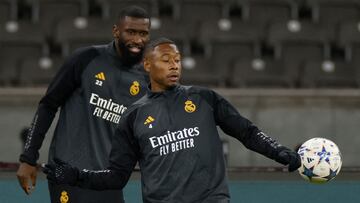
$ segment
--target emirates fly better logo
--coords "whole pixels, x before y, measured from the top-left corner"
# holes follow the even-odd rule
[[[159,155],[161,156],[176,152],[181,150],[185,150],[190,148],[194,148],[196,139],[200,134],[200,132],[199,127],[192,127],[188,128],[183,128],[182,130],[172,131],[167,131],[167,133],[163,135],[159,136],[153,136],[149,138],[150,143],[153,149],[159,148]]]
[[[98,94],[92,93],[89,102],[90,104],[95,106],[93,113],[94,116],[98,117],[111,122],[118,124],[120,120],[121,116],[127,108],[123,105],[121,105],[115,102],[111,99],[101,98]]]

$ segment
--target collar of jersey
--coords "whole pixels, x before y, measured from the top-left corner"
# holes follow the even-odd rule
[[[172,95],[180,90],[181,85],[178,85],[180,84],[174,86],[167,90],[160,92],[152,92],[151,89],[151,85],[149,84],[147,88],[148,88],[148,94],[150,98],[155,98],[161,96],[168,96]]]
[[[108,44],[107,49],[111,56],[115,57],[120,58],[117,53],[116,51],[115,44],[115,40],[112,41]]]

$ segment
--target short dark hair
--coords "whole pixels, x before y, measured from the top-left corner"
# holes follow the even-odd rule
[[[175,42],[167,38],[163,37],[159,37],[159,38],[152,40],[146,45],[145,51],[145,55],[147,55],[147,53],[153,50],[154,50],[154,48],[162,44],[172,44],[176,45]]]
[[[150,20],[150,17],[147,11],[139,6],[133,5],[134,6],[129,6],[122,9],[118,15],[118,19],[119,21],[123,19],[127,16],[129,17],[142,18],[146,18]]]

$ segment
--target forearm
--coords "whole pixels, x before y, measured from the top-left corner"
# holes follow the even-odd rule
[[[118,189],[122,189],[126,184],[127,183],[130,176],[131,172],[122,172],[114,170],[107,170],[95,171],[83,170],[78,173],[80,174],[79,175],[78,180],[76,186],[83,188],[91,189],[96,190],[103,190]]]
[[[259,153],[269,158],[276,160],[279,152],[285,147],[280,145],[277,141],[268,136],[260,130],[252,123],[248,120],[239,115],[235,116],[236,115],[228,117],[224,121],[222,127],[225,133],[226,133],[242,142],[245,147],[251,150]]]
[[[45,104],[41,103],[40,103],[37,111],[32,122],[31,127],[28,133],[25,144],[24,148],[24,152],[20,155],[20,160],[21,162],[25,162],[29,164],[34,166],[39,157],[39,152],[38,152],[42,145],[45,135],[50,127],[53,120],[55,116],[57,108],[51,107]]]

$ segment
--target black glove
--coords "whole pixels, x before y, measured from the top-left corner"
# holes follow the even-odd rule
[[[288,165],[288,171],[291,172],[292,172],[298,169],[301,165],[301,159],[298,153],[289,149],[285,147],[283,147],[282,150],[280,150],[276,159],[275,160],[280,163],[286,165]]]
[[[44,173],[47,174],[47,178],[48,180],[57,184],[65,184],[75,186],[77,182],[79,175],[79,169],[73,167],[69,164],[59,159],[55,158],[54,159],[55,164],[45,164],[42,168]]]

